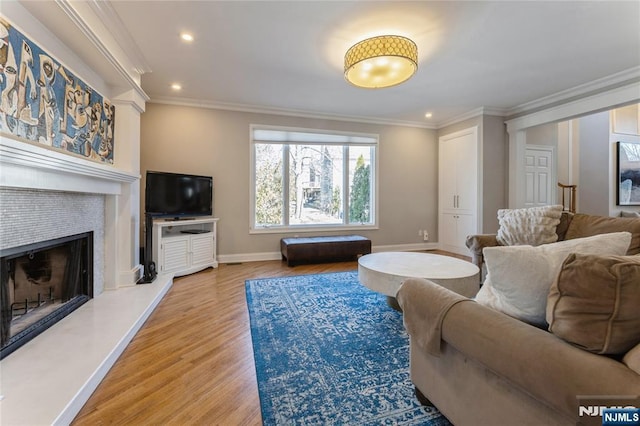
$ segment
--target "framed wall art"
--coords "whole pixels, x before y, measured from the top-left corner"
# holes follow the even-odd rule
[[[98,162],[113,164],[114,144],[115,106],[53,57],[0,16],[0,133],[12,136],[17,139],[48,146],[54,149],[77,155]]]
[[[640,143],[617,142],[617,205],[640,205]]]

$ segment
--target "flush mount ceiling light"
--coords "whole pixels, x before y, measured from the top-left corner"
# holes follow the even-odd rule
[[[393,86],[402,83],[411,77],[417,69],[417,46],[413,41],[405,37],[393,35],[387,35],[366,39],[354,45],[346,52],[344,62],[344,74],[347,81],[356,86],[366,88],[381,88]]]
[[[186,42],[190,42],[194,41],[194,37],[193,35],[189,33],[184,32],[180,34],[180,38],[184,41]]]

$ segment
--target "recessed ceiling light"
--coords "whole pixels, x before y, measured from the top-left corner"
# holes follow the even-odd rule
[[[194,39],[193,35],[189,33],[184,32],[183,34],[182,32],[180,36],[183,41],[188,42],[192,42]]]
[[[178,91],[182,89],[180,88],[182,88],[180,84],[176,83],[172,84],[171,87],[172,89]]]
[[[427,112],[425,115],[426,118],[430,118],[434,115],[430,112]]]

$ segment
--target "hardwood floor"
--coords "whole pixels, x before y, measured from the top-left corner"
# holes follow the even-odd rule
[[[210,269],[184,277],[176,278],[172,287],[74,420],[73,425],[140,424],[184,425],[189,424],[224,425],[262,425],[244,283],[246,279],[357,270],[357,262],[348,262],[290,267],[280,260],[237,264],[222,264],[216,269]]]

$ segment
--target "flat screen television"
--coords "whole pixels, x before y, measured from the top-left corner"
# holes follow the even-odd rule
[[[156,217],[162,217],[183,218],[199,216],[211,216],[213,212],[213,202],[212,198],[213,188],[213,179],[209,176],[203,176],[153,171],[147,171],[146,175],[145,198],[145,212]]]

